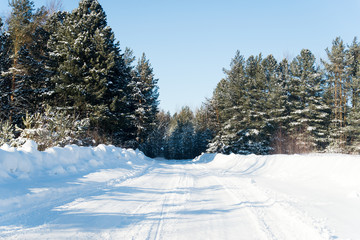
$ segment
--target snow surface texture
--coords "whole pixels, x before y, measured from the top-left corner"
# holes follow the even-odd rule
[[[251,156],[205,154],[193,160],[179,161],[154,160],[146,157],[140,152],[101,145],[97,147],[86,147],[68,146],[64,148],[52,148],[44,152],[37,152],[35,142],[28,142],[24,147],[16,149],[3,146],[0,151],[0,239],[247,239],[354,239],[360,239],[360,156],[355,156],[334,154]]]

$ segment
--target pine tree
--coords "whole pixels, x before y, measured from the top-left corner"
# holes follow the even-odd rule
[[[233,144],[237,150],[237,153],[247,154],[251,153],[260,154],[265,154],[270,150],[269,145],[269,133],[267,119],[266,95],[268,94],[267,87],[267,78],[261,53],[257,57],[251,56],[247,59],[245,71],[246,73],[245,96],[245,100],[243,104],[243,110],[245,113],[243,119],[238,122],[242,125],[238,127],[237,140]]]
[[[120,53],[119,45],[115,41],[114,35],[110,27],[108,27],[105,13],[97,0],[80,0],[78,8],[71,13],[67,15],[58,22],[58,29],[52,35],[49,42],[50,54],[53,62],[58,62],[58,66],[53,66],[54,75],[51,79],[56,86],[54,96],[57,106],[64,107],[79,114],[81,119],[90,117],[92,129],[107,135],[114,140],[115,143],[120,144],[128,139],[124,130],[128,125],[128,121],[127,117],[130,111],[126,96],[130,92],[127,88],[131,78],[129,69],[123,57]]]
[[[136,140],[139,145],[143,144],[148,135],[153,129],[155,125],[156,113],[157,115],[159,102],[158,99],[158,89],[157,85],[158,79],[155,79],[152,68],[144,53],[141,58],[140,58],[136,67],[133,72],[133,76],[132,80],[129,85],[130,89],[132,89],[132,95],[129,97],[132,99],[134,110],[133,119],[134,123],[133,123],[136,128]]]
[[[219,113],[221,125],[220,129],[209,146],[208,151],[214,151],[226,153],[234,152],[235,153],[247,154],[251,153],[264,154],[270,150],[269,144],[270,134],[268,122],[266,102],[268,93],[267,86],[268,88],[267,78],[264,66],[262,66],[262,58],[261,54],[255,57],[251,56],[245,61],[238,51],[230,64],[231,70],[225,70],[226,79],[221,81],[214,93],[214,103],[221,107]]]
[[[196,149],[195,151],[196,146],[194,145],[195,141],[195,135],[194,137],[195,132],[194,125],[194,114],[188,106],[184,106],[179,113],[175,113],[170,122],[170,123],[167,135],[167,140],[165,154],[165,158],[170,159],[190,159],[196,157]]]
[[[42,76],[45,71],[42,66],[41,59],[36,59],[36,51],[39,50],[35,45],[41,42],[38,38],[40,34],[39,29],[43,23],[44,19],[46,15],[46,11],[42,8],[34,12],[34,5],[32,1],[26,0],[13,0],[9,1],[10,8],[12,6],[12,11],[8,21],[8,30],[11,41],[11,66],[8,71],[2,74],[11,78],[10,89],[11,89],[10,98],[10,118],[13,123],[21,124],[21,119],[24,115],[26,110],[33,111],[38,103],[39,90],[37,85],[43,80]]]
[[[295,149],[291,152],[300,152],[318,150],[323,150],[327,145],[327,134],[330,109],[324,101],[323,98],[323,93],[324,85],[322,75],[318,68],[314,65],[316,60],[313,54],[308,49],[303,49],[300,54],[291,62],[291,68],[292,76],[290,82],[289,96],[290,110],[290,124],[289,132],[294,141],[292,144]]]
[[[348,110],[348,93],[350,86],[348,77],[346,73],[347,60],[346,57],[346,48],[342,40],[338,36],[333,42],[331,50],[327,49],[326,50],[327,55],[330,62],[322,61],[325,67],[326,73],[327,95],[327,103],[331,106],[332,112],[330,128],[330,140],[331,144],[329,147],[334,151],[342,151],[345,149],[346,141],[346,133],[345,129],[346,125]]]
[[[7,32],[4,31],[3,26],[2,20],[0,17],[0,120],[6,120],[10,118],[10,114],[11,108],[10,98],[12,93],[11,88],[11,76],[5,73],[9,72],[11,65],[11,40]]]
[[[347,144],[349,145],[349,151],[359,153],[360,151],[360,90],[360,46],[355,37],[348,49],[346,57],[347,61],[347,75],[349,78],[349,83],[350,87],[349,92],[349,97],[351,100],[351,106],[349,106],[348,124],[346,127]]]
[[[281,154],[288,153],[289,135],[288,137],[289,117],[289,112],[288,95],[289,91],[288,87],[291,73],[289,64],[287,59],[283,59],[278,65],[277,69],[275,72],[275,76],[271,77],[269,83],[269,94],[267,102],[268,102],[268,114],[269,120],[268,120],[272,127],[271,139],[270,140],[271,152]]]
[[[217,122],[218,120],[219,130],[209,146],[208,152],[216,152],[229,153],[237,150],[232,148],[233,142],[237,140],[237,135],[239,127],[238,124],[240,124],[246,113],[243,108],[244,101],[246,103],[245,94],[246,91],[244,87],[246,82],[245,75],[245,60],[238,50],[231,61],[229,70],[224,69],[224,73],[226,74],[226,79],[221,80],[214,92],[213,97],[213,107],[216,112]]]
[[[157,114],[155,122],[155,127],[149,135],[144,143],[140,145],[140,150],[144,152],[146,156],[153,157],[165,157],[166,139],[170,123],[171,118],[170,113],[166,113],[163,111],[161,111]]]
[[[227,110],[226,102],[229,97],[229,91],[228,80],[222,79],[217,85],[213,93],[212,97],[209,101],[209,106],[211,119],[213,124],[212,130],[214,131],[214,137],[210,143],[208,147],[207,152],[215,153],[216,152],[220,152],[224,153],[226,151],[225,148],[228,144],[228,139],[227,141],[225,133],[223,130],[223,126],[226,120],[225,108]]]
[[[207,151],[208,145],[213,138],[214,134],[213,128],[214,128],[213,124],[211,121],[216,118],[212,118],[212,114],[210,108],[209,110],[209,105],[205,104],[203,104],[203,106],[195,112],[195,119],[194,130],[195,128],[194,137],[194,150],[193,154],[196,156],[200,155],[202,153]]]
[[[19,56],[18,63],[21,64],[22,68],[26,73],[22,76],[22,81],[18,83],[18,88],[17,92],[24,100],[23,106],[26,106],[26,111],[33,113],[37,112],[42,110],[47,103],[48,98],[48,94],[53,88],[49,80],[50,76],[50,72],[46,68],[45,63],[48,59],[46,55],[47,53],[47,43],[49,35],[47,31],[41,26],[38,26],[35,30],[31,36],[32,37],[32,41],[24,46],[19,52]]]

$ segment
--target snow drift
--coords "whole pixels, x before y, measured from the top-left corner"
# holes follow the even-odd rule
[[[187,239],[202,239],[206,236],[210,239],[250,239],[360,239],[360,230],[358,226],[360,219],[360,156],[336,154],[277,155],[264,156],[252,155],[240,155],[204,154],[193,160],[170,161],[148,159],[142,152],[112,146],[80,147],[73,145],[62,148],[55,147],[42,152],[37,151],[37,145],[30,141],[20,148],[12,148],[6,145],[0,147],[0,238],[9,239]]]
[[[360,191],[360,155],[330,154],[315,154],[293,155],[269,155],[265,156],[253,155],[239,155],[233,154],[229,155],[217,154],[204,154],[193,160],[194,163],[206,163],[207,167],[218,171],[223,174],[231,174],[259,176],[274,179],[289,181],[293,180],[298,181],[323,181],[329,184],[337,184],[341,186],[359,187]]]
[[[118,167],[129,168],[131,164],[144,165],[147,158],[143,153],[137,150],[119,148],[111,146],[100,145],[96,147],[81,147],[74,145],[69,145],[63,148],[59,147],[53,147],[41,152],[37,150],[37,144],[33,141],[27,141],[22,147],[16,148],[6,145],[0,146],[0,181],[11,178],[16,179],[28,179],[37,176],[43,176],[66,175],[85,172],[101,168],[116,168]]]

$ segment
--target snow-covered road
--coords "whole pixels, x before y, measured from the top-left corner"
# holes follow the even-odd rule
[[[46,183],[40,177],[37,181],[17,180],[1,187],[5,197],[1,197],[0,210],[0,239],[193,239],[258,239],[262,240],[273,239],[360,239],[360,231],[358,227],[360,220],[360,183],[352,182],[351,173],[343,176],[336,155],[332,155],[335,162],[331,168],[336,168],[338,176],[323,165],[324,172],[308,168],[312,166],[317,167],[330,159],[326,156],[292,156],[300,159],[292,161],[290,156],[227,156],[210,154],[193,161],[144,160],[144,164],[129,169],[119,168],[97,170],[82,176],[46,178]],[[345,155],[341,160],[347,164],[360,161]],[[359,170],[357,164],[354,171]]]

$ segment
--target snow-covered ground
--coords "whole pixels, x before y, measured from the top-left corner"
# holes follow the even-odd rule
[[[194,160],[180,161],[153,160],[146,157],[140,152],[101,145],[95,148],[71,146],[49,149],[44,152],[37,152],[34,142],[28,142],[22,149],[16,149],[6,146],[0,147],[0,239],[201,239],[330,239],[360,239],[360,156],[325,154],[303,155],[243,156],[237,155],[205,154]]]

